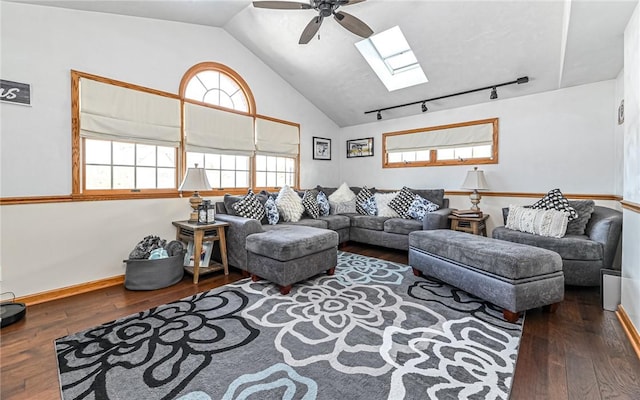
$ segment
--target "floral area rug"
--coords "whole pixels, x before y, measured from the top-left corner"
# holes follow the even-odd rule
[[[145,311],[55,340],[63,399],[174,399],[189,400],[274,399],[327,400],[374,399],[508,399],[521,335],[522,319],[514,324],[503,321],[501,309],[441,282],[413,276],[409,266],[339,251],[335,276],[320,275],[294,286],[289,295],[281,295],[276,286],[266,281],[252,282],[248,279]]]

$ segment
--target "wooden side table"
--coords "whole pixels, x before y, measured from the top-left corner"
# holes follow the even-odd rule
[[[460,217],[452,215],[448,217],[451,221],[451,228],[452,230],[470,233],[477,235],[487,236],[486,222],[490,215],[486,214],[481,217]]]
[[[227,257],[225,231],[224,228],[230,224],[223,222],[215,222],[211,224],[206,224],[200,225],[186,221],[173,221],[172,223],[177,229],[176,239],[188,242],[193,240],[194,244],[193,250],[194,258],[193,267],[189,266],[184,266],[185,270],[193,275],[193,283],[198,284],[199,276],[224,269],[225,276],[229,274]],[[212,262],[208,265],[200,266],[200,256],[204,242],[212,242],[215,247],[215,241],[219,243],[222,264],[216,262]]]

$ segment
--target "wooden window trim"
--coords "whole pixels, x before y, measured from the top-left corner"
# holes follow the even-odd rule
[[[448,166],[467,165],[490,164],[498,164],[498,117],[486,119],[470,121],[459,123],[450,124],[407,130],[383,133],[382,136],[382,168],[388,168],[426,167],[435,166]],[[430,150],[430,157],[429,161],[404,162],[396,162],[392,163],[388,162],[386,146],[386,138],[392,136],[417,133],[438,130],[454,128],[475,125],[491,123],[493,126],[493,133],[492,158],[474,158],[462,160],[437,160],[437,150]]]

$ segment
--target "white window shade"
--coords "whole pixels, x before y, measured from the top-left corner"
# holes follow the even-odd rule
[[[255,149],[253,133],[253,117],[189,103],[185,103],[185,121],[186,147],[187,151],[200,152],[209,152],[221,154],[252,155]]]
[[[266,119],[256,118],[256,150],[262,154],[267,154],[271,155],[288,157],[297,156],[299,152],[299,127]]]
[[[386,137],[386,149],[387,153],[414,151],[477,146],[486,145],[492,145],[493,141],[493,123],[487,123],[485,124],[473,125],[412,133],[395,135]]]
[[[168,97],[100,82],[89,79],[80,78],[80,136],[94,139],[113,140],[177,147],[180,143],[180,103],[179,99]]]

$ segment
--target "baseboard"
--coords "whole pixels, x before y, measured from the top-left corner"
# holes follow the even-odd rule
[[[640,357],[640,336],[637,330],[629,318],[622,305],[619,305],[616,314],[635,351],[639,359]]]
[[[123,284],[124,280],[124,275],[111,277],[89,282],[53,290],[38,293],[31,295],[24,296],[16,298],[14,302],[20,302],[30,306],[47,302],[97,290],[118,285]]]

